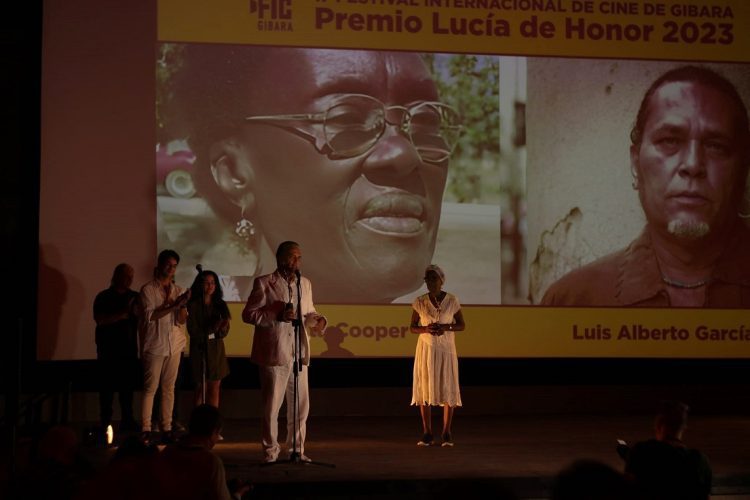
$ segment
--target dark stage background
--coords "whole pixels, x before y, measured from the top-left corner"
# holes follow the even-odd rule
[[[19,395],[70,390],[86,392],[94,390],[93,361],[37,362],[35,356],[38,236],[40,117],[41,1],[28,1],[17,4],[17,15],[3,15],[1,48],[4,65],[1,80],[3,101],[2,140],[5,161],[1,171],[2,262],[5,266],[3,302],[2,387],[6,396],[5,411],[11,414]],[[583,411],[651,411],[655,403],[653,398],[662,394],[653,387],[673,388],[683,394],[695,411],[710,413],[747,413],[750,406],[750,362],[746,360],[576,359],[463,359],[460,364],[462,386],[492,389],[502,386],[529,389],[532,393],[546,387],[556,394],[574,393],[589,403],[578,408]],[[311,372],[312,388],[404,388],[407,393],[411,378],[411,358],[400,359],[314,360]],[[232,375],[226,380],[226,389],[256,389],[258,384],[256,371],[246,358],[231,358]],[[554,407],[564,398],[549,398],[548,412],[567,409]],[[585,397],[587,388],[603,400],[597,401]],[[617,395],[617,387],[630,387],[624,398]],[[607,386],[612,388],[612,396],[605,396]],[[645,397],[638,396],[640,386]],[[73,198],[81,193],[69,193]]]

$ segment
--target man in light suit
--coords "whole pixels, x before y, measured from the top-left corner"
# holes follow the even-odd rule
[[[280,452],[278,440],[278,414],[285,395],[287,404],[287,433],[286,446],[290,453],[295,452],[302,461],[310,461],[304,454],[304,445],[306,430],[306,421],[309,411],[308,370],[310,351],[308,329],[319,333],[324,330],[327,320],[317,313],[314,306],[310,280],[299,275],[299,266],[302,256],[300,246],[294,241],[285,241],[279,245],[276,254],[277,268],[274,273],[258,277],[254,281],[253,288],[242,314],[243,321],[256,326],[250,359],[259,366],[263,410],[262,431],[262,441],[265,462],[275,462]],[[294,374],[296,356],[301,360],[298,381],[298,416],[299,426],[294,425]],[[300,327],[299,357],[295,351],[294,323],[297,319],[297,304],[301,304],[302,329]],[[296,429],[296,449],[292,450],[292,438]],[[298,297],[298,279],[300,283]]]

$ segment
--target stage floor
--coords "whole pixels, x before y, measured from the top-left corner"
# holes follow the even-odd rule
[[[452,500],[495,499],[548,499],[555,474],[578,459],[594,459],[621,471],[624,465],[615,452],[616,438],[632,443],[651,437],[652,420],[650,416],[574,415],[570,414],[548,415],[464,416],[457,410],[453,431],[455,447],[420,447],[415,444],[421,436],[420,420],[415,410],[413,417],[391,416],[311,417],[308,422],[308,438],[305,452],[313,461],[336,465],[332,467],[298,463],[267,466],[261,465],[260,424],[259,419],[227,419],[222,433],[225,439],[215,447],[215,452],[223,459],[228,477],[248,480],[256,486],[252,499],[364,499],[375,500],[448,498]],[[750,416],[691,416],[685,440],[688,445],[700,449],[708,456],[714,473],[712,498],[723,500],[750,499]],[[115,451],[113,447],[84,446],[83,453],[96,468],[103,468]],[[439,412],[433,411],[435,435],[440,433]],[[70,422],[82,431],[93,426],[92,422]]]
[[[433,493],[454,490],[458,492],[508,490],[519,498],[546,498],[556,473],[577,459],[596,459],[622,471],[623,464],[615,451],[616,439],[623,439],[630,443],[651,437],[652,420],[649,416],[462,416],[458,410],[454,423],[454,448],[416,446],[421,433],[419,418],[391,417],[314,417],[309,420],[306,454],[315,461],[334,464],[335,468],[311,465],[291,464],[261,467],[260,426],[259,420],[228,420],[223,433],[225,440],[214,449],[223,458],[229,476],[247,479],[258,485],[258,495],[264,498],[355,498],[432,497]],[[714,473],[714,494],[724,498],[750,498],[750,417],[696,416],[691,418],[685,440],[688,445],[700,449],[709,457]],[[440,432],[439,412],[434,412],[435,434]]]

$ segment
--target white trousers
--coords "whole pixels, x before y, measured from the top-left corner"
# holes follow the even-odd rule
[[[298,378],[298,418],[299,426],[295,425],[294,414],[294,380],[293,362],[286,366],[259,366],[261,393],[261,401],[263,406],[262,427],[262,444],[266,460],[276,460],[280,452],[280,447],[278,441],[278,416],[282,404],[286,399],[287,431],[285,444],[288,451],[292,452],[292,436],[296,434],[296,451],[300,454],[304,454],[304,444],[306,433],[306,422],[309,412],[308,367],[303,365]]]
[[[144,370],[144,383],[142,403],[142,428],[144,432],[151,431],[152,410],[154,398],[157,389],[161,387],[161,431],[171,431],[175,384],[182,354],[178,352],[169,356],[163,356],[144,353],[142,358]]]

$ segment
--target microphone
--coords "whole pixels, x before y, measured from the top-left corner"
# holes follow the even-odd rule
[[[301,273],[299,269],[295,269],[295,275],[297,280],[298,300],[299,300],[301,294],[300,290],[301,284]],[[301,324],[299,320],[300,319],[296,319],[292,321],[295,326],[299,326]],[[300,311],[297,311],[298,316],[299,318]]]
[[[197,264],[195,267],[198,273],[198,277],[197,275],[196,280],[202,275],[203,271],[203,269],[202,264]],[[198,292],[200,293],[201,301],[203,300],[204,292],[203,286],[198,287]],[[202,278],[205,279],[205,277]]]
[[[294,306],[292,302],[287,302],[285,305],[284,312],[284,316],[285,316],[287,312],[292,311],[294,310]],[[292,319],[287,322],[291,322],[293,326],[294,325],[296,320]],[[283,320],[286,321],[288,320]]]

